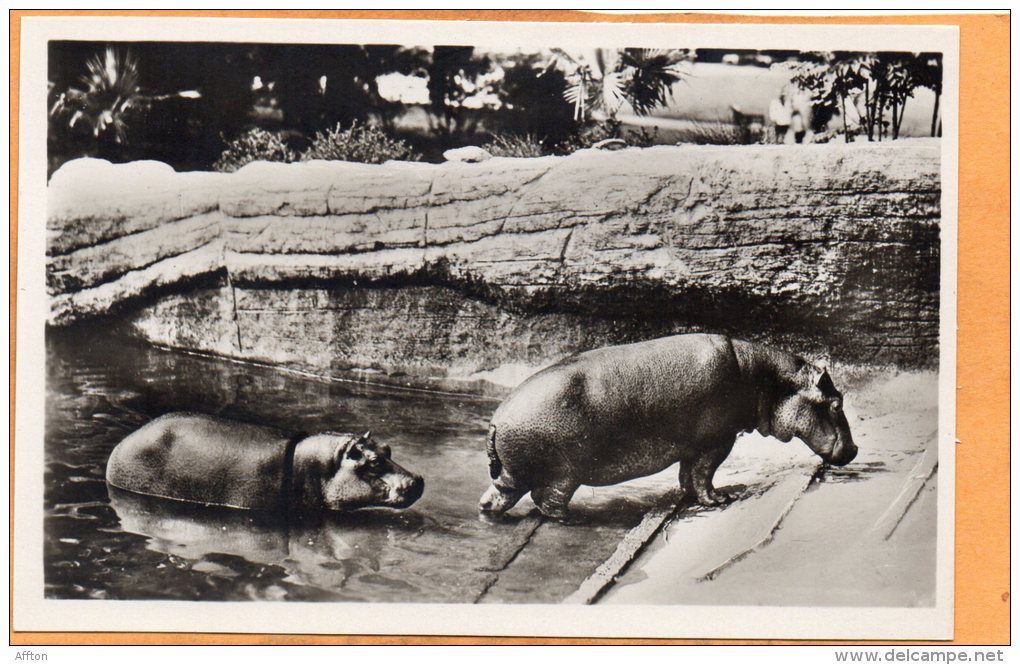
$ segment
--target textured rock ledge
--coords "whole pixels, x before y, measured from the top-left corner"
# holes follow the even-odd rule
[[[579,348],[701,328],[772,341],[844,359],[930,365],[936,362],[938,335],[940,180],[939,143],[934,139],[867,145],[720,147],[663,147],[534,159],[493,159],[480,164],[252,164],[234,174],[178,173],[152,162],[113,166],[93,159],[69,163],[54,175],[49,192],[48,288],[51,295],[51,324],[61,324],[123,310],[134,332],[158,344],[333,373],[357,370],[424,381],[480,376],[510,363],[541,364]],[[204,275],[219,275],[216,288],[168,287]]]

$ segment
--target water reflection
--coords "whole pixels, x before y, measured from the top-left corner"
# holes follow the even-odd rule
[[[382,509],[360,511],[345,515],[322,515],[306,520],[291,520],[279,515],[254,513],[159,500],[110,488],[110,500],[124,531],[147,536],[149,549],[195,562],[191,570],[226,577],[239,577],[252,563],[282,568],[285,582],[335,591],[338,598],[361,599],[371,596],[370,591],[381,583],[413,594],[417,587],[383,575],[379,553],[391,546],[401,547],[425,534],[425,518],[419,514]],[[369,585],[365,592],[358,593],[364,585]]]

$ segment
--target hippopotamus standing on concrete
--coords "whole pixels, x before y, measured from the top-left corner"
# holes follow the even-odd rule
[[[480,499],[480,510],[499,514],[510,509],[529,491],[542,514],[562,519],[578,485],[610,485],[658,472],[679,461],[679,482],[685,494],[705,505],[719,505],[733,499],[713,488],[713,474],[729,454],[739,433],[755,430],[786,442],[797,436],[828,464],[847,465],[857,453],[842,406],[842,396],[825,370],[780,350],[719,335],[686,334],[626,345],[601,348],[573,356],[535,374],[517,387],[495,412],[489,428],[487,447],[493,484]]]
[[[122,440],[112,451],[106,470],[107,483],[119,489],[162,498],[243,509],[299,513],[323,510],[343,511],[366,506],[409,507],[423,494],[423,479],[394,463],[387,445],[375,442],[368,432],[361,436],[331,432],[312,435],[290,435],[279,430],[203,415],[174,412],[152,421]]]

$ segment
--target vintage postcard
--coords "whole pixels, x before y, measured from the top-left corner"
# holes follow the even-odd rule
[[[12,629],[22,631],[138,631],[681,638],[948,639],[953,635],[954,419],[959,31],[947,26],[672,24],[26,16],[21,19],[17,408]]]

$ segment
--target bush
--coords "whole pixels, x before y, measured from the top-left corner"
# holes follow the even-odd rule
[[[602,140],[614,138],[621,138],[621,123],[614,119],[607,119],[600,122],[589,122],[578,126],[570,136],[556,146],[556,153],[561,154],[570,154],[578,150],[585,149]]]
[[[762,143],[766,139],[763,129],[759,126],[743,127],[723,121],[700,121],[691,123],[689,127],[679,130],[676,143],[681,144],[714,145],[738,145]]]
[[[497,133],[492,135],[491,140],[482,147],[495,157],[510,157],[519,158],[540,157],[548,153],[543,144],[534,134],[526,134],[522,135]]]
[[[291,162],[296,161],[297,156],[279,135],[259,128],[253,128],[227,143],[227,147],[213,165],[214,170],[222,172],[232,172],[251,162],[258,161]]]
[[[661,144],[658,127],[646,128],[648,127],[637,127],[630,128],[623,132],[622,138],[631,146],[641,147],[643,148]]]
[[[658,128],[624,128],[621,122],[614,118],[608,118],[603,120],[586,123],[580,127],[566,140],[560,143],[556,148],[557,154],[569,154],[578,150],[589,148],[596,143],[608,139],[622,139],[630,147],[649,147],[658,143]]]
[[[508,57],[512,64],[504,67],[504,78],[495,83],[496,93],[503,105],[500,111],[500,130],[508,134],[537,136],[545,146],[553,146],[565,140],[575,131],[574,106],[563,98],[563,93],[567,86],[565,75],[559,69],[547,67],[549,57],[536,54],[519,54]]]
[[[301,157],[302,161],[317,160],[334,160],[378,164],[391,160],[419,161],[422,156],[402,140],[391,138],[380,128],[355,122],[346,130],[339,123],[333,128],[316,134],[309,148]]]

